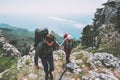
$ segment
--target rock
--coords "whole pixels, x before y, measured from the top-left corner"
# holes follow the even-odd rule
[[[36,74],[30,73],[28,76],[30,80],[36,80],[38,76]]]
[[[16,49],[18,48],[16,48],[12,45],[8,43],[7,39],[4,37],[0,37],[0,48],[2,48],[3,52],[3,56],[18,56],[18,57],[22,54]]]

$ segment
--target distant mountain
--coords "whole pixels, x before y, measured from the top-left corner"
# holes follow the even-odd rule
[[[27,29],[15,27],[8,24],[0,24],[0,29],[2,29],[5,33],[5,34],[8,38],[9,36],[6,35],[9,35],[11,33],[18,35],[20,35],[24,36],[29,35],[29,37],[33,37],[34,39],[34,31],[28,31]],[[55,32],[55,36],[58,41],[58,42],[62,42],[63,38],[59,35],[56,33]],[[19,36],[20,40],[22,37],[20,38]],[[8,40],[10,39],[11,41],[10,37]],[[13,39],[13,38],[12,37],[12,39]]]
[[[7,24],[0,24],[0,28],[10,28],[11,26]]]
[[[22,47],[26,44],[33,44],[34,42],[34,33],[30,31],[26,30],[28,29],[19,28],[6,24],[0,24],[0,29],[3,30],[3,33],[6,39],[17,48],[18,48],[19,51],[21,51]]]
[[[18,31],[27,31],[28,33],[28,30],[27,29],[15,27],[8,24],[0,24],[0,29],[5,30]]]
[[[17,40],[17,46],[15,47],[20,48],[18,47],[22,46],[27,43],[32,44],[34,44],[34,31],[30,31],[26,29],[15,27],[8,24],[0,24],[0,29],[3,30],[4,33],[3,33],[6,38],[8,41],[12,41]],[[59,35],[56,33],[55,34],[56,39],[60,44],[62,42],[63,38]]]
[[[16,47],[19,48],[20,48],[19,51],[20,49],[21,51],[21,47],[25,44],[29,44],[34,45],[34,31],[30,31],[26,29],[22,28],[15,27],[8,24],[0,24],[0,29],[2,29],[4,33],[3,33],[7,40],[11,42],[16,41],[17,41]],[[57,40],[59,44],[63,41],[63,37],[58,34],[55,32],[56,42]],[[77,45],[76,42],[78,41],[74,40],[75,44],[74,42],[75,46]]]
[[[0,29],[2,29],[6,38],[9,40],[21,39],[28,38],[26,36],[33,38],[34,36],[33,32],[28,31],[27,29],[19,28],[6,24],[0,24]]]

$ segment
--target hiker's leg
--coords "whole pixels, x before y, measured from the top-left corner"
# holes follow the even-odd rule
[[[49,72],[50,78],[50,80],[53,80],[53,76],[52,72]]]
[[[69,61],[69,53],[67,51],[66,58],[66,63],[70,62]]]
[[[65,46],[64,50],[66,55],[66,63],[68,63],[68,50]]]
[[[52,71],[54,71],[54,65],[53,56],[50,56],[48,61],[49,63],[50,68],[49,69],[50,80],[53,80],[53,76]]]
[[[69,57],[70,59],[71,49],[68,49],[67,52],[66,59],[67,63],[70,62]]]
[[[49,78],[48,74],[45,74],[45,80],[48,80]]]
[[[42,64],[44,68],[44,72],[47,73],[48,72],[48,68],[47,59],[46,57],[42,58],[41,57]]]
[[[48,80],[48,69],[47,58],[45,57],[43,58],[41,58],[42,64],[44,68],[45,76],[45,80]]]
[[[49,72],[52,72],[54,69],[54,65],[53,56],[50,56],[48,61],[49,63],[50,69],[49,67]]]
[[[66,58],[66,63],[70,62],[69,61],[69,55],[67,53]]]
[[[66,58],[66,63],[70,62],[69,61],[69,49],[67,48],[65,48]]]

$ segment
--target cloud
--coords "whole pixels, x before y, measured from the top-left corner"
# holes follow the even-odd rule
[[[81,23],[78,23],[74,24],[75,27],[81,29],[83,29],[84,25],[80,24]]]
[[[64,22],[68,22],[69,23],[74,21],[70,20],[58,17],[49,17],[47,18],[55,21]]]
[[[60,22],[61,22],[73,25],[73,27],[81,29],[85,26],[84,25],[78,22],[68,19],[57,17],[49,17],[47,18],[55,21]]]
[[[0,15],[5,15],[5,16],[1,16],[3,17],[3,21],[1,17],[1,20],[3,22],[5,22],[16,25],[29,28],[30,30],[29,25],[37,26],[40,25],[40,26],[44,25],[48,27],[49,27],[54,30],[61,34],[67,31],[72,33],[75,33],[76,36],[78,32],[80,36],[80,30],[83,29],[84,25],[88,23],[90,21],[91,24],[91,21],[88,19],[92,18],[88,16],[93,16],[97,8],[101,7],[101,3],[102,4],[105,2],[107,2],[107,0],[0,0]],[[51,16],[46,20],[45,20],[47,16]],[[64,16],[62,17],[55,17],[57,16]],[[32,29],[34,28],[36,27],[32,27]],[[30,18],[27,20],[25,19]],[[6,16],[7,14],[9,16]],[[45,19],[43,18],[44,16],[45,18]],[[11,16],[10,18],[8,17]],[[18,18],[19,17],[21,18]],[[73,31],[74,29],[74,32]]]

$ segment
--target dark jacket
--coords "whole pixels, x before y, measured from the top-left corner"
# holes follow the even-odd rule
[[[36,48],[34,59],[35,65],[38,65],[38,58],[45,57],[53,56],[53,51],[57,49],[55,48],[60,46],[59,45],[57,42],[53,42],[55,43],[51,46],[48,46],[46,42],[41,42],[37,45],[39,46]]]

